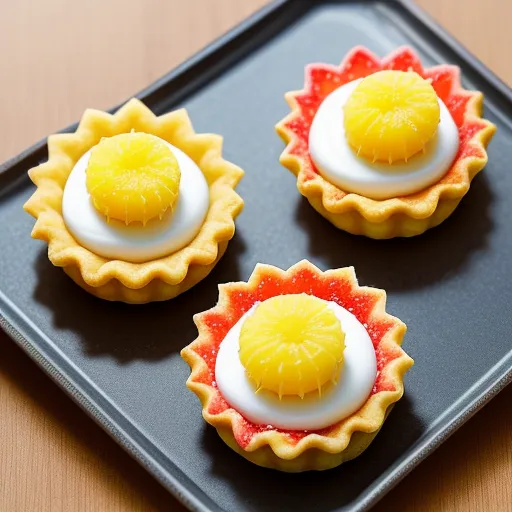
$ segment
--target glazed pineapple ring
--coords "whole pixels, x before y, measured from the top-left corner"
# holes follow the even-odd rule
[[[435,134],[440,121],[440,108],[436,93],[431,84],[416,73],[399,71],[386,70],[371,75],[362,80],[351,94],[344,106],[344,122],[347,139],[358,155],[366,157],[373,162],[382,161],[392,163],[401,160],[405,161],[424,149],[426,144]]]
[[[256,385],[258,389],[266,389],[278,394],[279,398],[285,395],[297,395],[302,398],[307,393],[314,391],[321,393],[322,386],[330,382],[336,383],[343,360],[344,343],[345,335],[341,327],[341,323],[326,302],[305,294],[291,294],[271,298],[257,306],[254,312],[243,324],[240,335],[240,361],[245,368],[249,377]]]
[[[161,218],[169,208],[172,209],[178,197],[181,174],[177,159],[164,141],[153,135],[145,133],[125,133],[108,138],[103,138],[98,145],[92,148],[87,168],[86,186],[95,207],[108,219],[112,218],[123,222],[127,225],[132,222],[140,222],[144,225],[150,220],[157,217]]]

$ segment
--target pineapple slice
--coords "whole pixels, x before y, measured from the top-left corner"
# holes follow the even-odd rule
[[[177,160],[166,143],[154,135],[133,132],[102,139],[91,151],[86,172],[86,186],[96,209],[109,219],[113,218],[128,224],[132,222],[140,222],[144,225],[150,220],[157,217],[161,219],[165,212],[174,205],[178,197],[181,173]]]
[[[393,71],[389,70],[375,73],[363,79],[353,91],[344,106],[344,123],[347,140],[357,153],[373,161],[384,161],[390,164],[396,161],[407,160],[424,149],[425,145],[435,135],[440,119],[440,110],[437,95],[431,84],[414,72]]]
[[[283,395],[297,395],[302,398],[305,394],[316,390],[321,394],[321,387],[328,382],[336,382],[343,360],[345,334],[337,317],[324,301],[306,294],[291,294],[273,297],[259,304],[252,315],[243,322],[239,341],[240,345],[239,358],[249,377],[256,385],[258,389],[266,389],[278,394],[280,399]]]

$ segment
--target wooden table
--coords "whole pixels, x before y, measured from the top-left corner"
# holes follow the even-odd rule
[[[145,86],[264,4],[265,0],[94,0],[78,2],[66,0],[2,0],[0,4],[1,122],[0,160],[7,159],[42,137],[78,119],[85,107],[108,108]],[[0,510],[6,512],[75,511],[121,511],[184,510],[173,498],[79,409],[4,335],[0,333]],[[382,500],[375,511],[512,511],[512,391],[509,387]],[[420,4],[436,18],[508,83],[512,83],[512,62],[509,51],[512,46],[512,3],[503,0],[419,0]]]

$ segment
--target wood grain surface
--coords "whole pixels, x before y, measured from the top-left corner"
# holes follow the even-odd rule
[[[265,0],[95,0],[73,2],[68,0],[0,0],[0,160],[5,160],[46,135],[77,120],[86,107],[107,108],[116,104],[147,85],[264,4]],[[0,510],[6,512],[75,511],[183,511],[183,507],[117,445],[76,406],[4,335],[0,333]],[[512,386],[504,391],[393,490],[374,508],[378,511],[512,511]],[[512,1],[501,0],[420,0],[419,4],[460,40],[507,83],[512,84],[512,32],[509,21],[512,15]]]

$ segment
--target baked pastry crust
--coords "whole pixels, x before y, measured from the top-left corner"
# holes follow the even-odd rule
[[[219,135],[195,133],[186,111],[182,109],[157,117],[140,100],[132,99],[112,115],[98,110],[86,110],[75,133],[51,135],[48,139],[49,160],[30,170],[28,174],[38,188],[23,207],[37,220],[32,232],[32,237],[47,242],[49,259],[55,265],[62,268],[78,284],[92,294],[107,300],[141,303],[170,299],[192,287],[209,273],[224,252],[235,231],[234,218],[242,211],[243,201],[234,189],[244,174],[240,168],[222,158],[222,139]],[[76,242],[67,229],[62,214],[62,198],[67,179],[77,160],[103,138],[132,130],[154,134],[182,150],[199,166],[207,181],[210,192],[210,205],[206,219],[197,236],[188,246],[168,256],[143,263],[132,263],[104,258],[95,254]]]
[[[215,428],[224,441],[239,454],[258,465],[289,472],[329,469],[357,456],[368,446],[378,432],[391,408],[404,395],[403,376],[414,362],[400,347],[406,328],[404,323],[385,312],[386,293],[381,290],[359,286],[352,267],[322,272],[308,261],[304,260],[285,271],[269,265],[258,264],[247,283],[242,282],[219,285],[219,301],[215,307],[193,317],[199,332],[197,339],[180,352],[192,370],[186,386],[199,397],[203,407],[203,418]],[[226,402],[216,386],[215,379],[216,356],[221,342],[232,327],[255,303],[283,293],[307,293],[326,300],[335,302],[352,312],[366,328],[375,347],[378,373],[372,393],[363,407],[356,413],[327,428],[315,431],[287,431],[269,426],[252,424]]]
[[[276,125],[277,132],[287,145],[279,161],[297,177],[297,188],[308,200],[315,209],[337,227],[350,233],[380,239],[418,235],[444,221],[455,209],[464,195],[468,192],[472,179],[487,163],[486,147],[497,129],[494,124],[482,118],[483,96],[481,92],[464,90],[460,83],[460,70],[457,66],[446,65],[424,68],[415,52],[410,47],[402,47],[381,60],[364,47],[355,47],[338,66],[323,64],[311,64],[306,68],[304,89],[287,93],[285,97],[291,109],[290,113]],[[415,194],[384,200],[376,200],[341,190],[323,178],[318,172],[309,155],[308,142],[310,127],[315,114],[324,98],[338,87],[353,80],[387,69],[391,70],[414,71],[431,82],[438,96],[446,105],[458,128],[460,141],[459,150],[450,170],[438,182]]]

